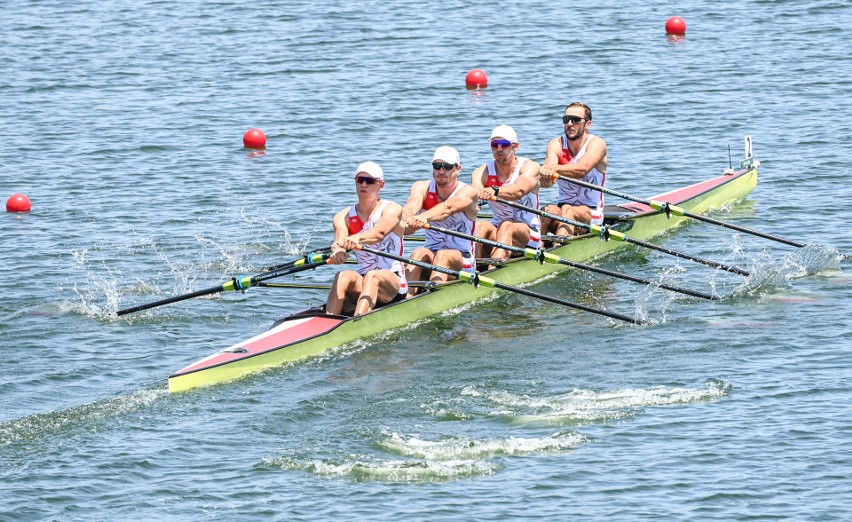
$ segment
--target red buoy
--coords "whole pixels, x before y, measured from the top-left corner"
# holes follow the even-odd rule
[[[243,139],[244,147],[255,149],[264,149],[266,144],[266,136],[261,129],[253,128],[245,132]]]
[[[684,20],[680,17],[675,16],[668,19],[665,25],[666,32],[668,35],[681,36],[685,35],[686,28],[686,24]]]
[[[31,209],[31,203],[27,196],[20,194],[14,194],[7,200],[6,204],[6,208],[7,212],[29,212]]]
[[[487,88],[487,76],[483,70],[477,69],[472,69],[466,76],[466,87],[471,90],[474,89]]]

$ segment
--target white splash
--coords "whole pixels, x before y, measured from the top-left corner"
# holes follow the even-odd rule
[[[511,438],[479,441],[465,438],[453,437],[438,441],[423,440],[415,436],[406,438],[394,432],[377,444],[380,448],[401,455],[434,461],[480,460],[500,456],[518,456],[557,453],[576,448],[587,440],[585,436],[575,433],[556,434],[541,438]]]

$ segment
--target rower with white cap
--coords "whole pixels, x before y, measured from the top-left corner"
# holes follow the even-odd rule
[[[337,213],[333,220],[335,235],[332,246],[330,262],[334,264],[342,264],[348,259],[348,251],[353,250],[358,263],[356,269],[341,271],[336,276],[326,303],[326,313],[332,314],[359,315],[365,314],[377,306],[404,299],[407,294],[407,281],[402,263],[372,253],[356,250],[358,243],[368,245],[374,249],[400,256],[404,253],[403,237],[402,208],[398,203],[379,198],[379,193],[384,185],[384,176],[382,168],[376,162],[368,161],[359,165],[354,174],[358,198],[358,203]]]
[[[539,176],[540,165],[536,162],[516,155],[519,144],[515,130],[507,125],[500,125],[492,131],[490,143],[493,156],[492,160],[476,169],[472,176],[472,185],[479,190],[479,199],[488,200],[494,216],[490,221],[476,221],[476,236],[518,247],[540,248],[541,244],[541,222],[538,215],[527,211],[519,210],[497,201],[489,201],[494,197],[516,202],[527,207],[538,208]],[[509,252],[497,247],[490,253],[490,247],[477,243],[477,258],[483,257],[504,258],[509,256]]]
[[[412,185],[409,197],[403,209],[403,219],[406,226],[405,233],[410,234],[428,224],[472,235],[478,210],[478,191],[457,178],[462,169],[458,150],[449,146],[440,146],[434,152],[432,160],[432,179],[417,181]],[[413,252],[411,258],[423,262],[448,268],[455,271],[462,270],[472,271],[475,267],[473,242],[426,228],[424,245]],[[428,276],[430,281],[440,283],[449,280],[451,276],[440,272],[428,273],[425,269],[415,265],[408,265],[407,278],[411,281]],[[414,288],[409,287],[409,295],[414,295]]]

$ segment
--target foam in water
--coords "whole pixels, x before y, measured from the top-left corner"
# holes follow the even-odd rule
[[[548,397],[538,397],[527,395],[519,395],[504,391],[479,392],[475,387],[465,387],[461,394],[477,399],[479,404],[471,405],[483,409],[487,415],[503,417],[513,424],[577,425],[598,422],[613,419],[633,417],[644,408],[685,404],[718,399],[730,392],[731,385],[723,381],[710,380],[705,388],[682,388],[661,386],[648,389],[628,389],[605,392],[577,389],[567,393]]]
[[[509,437],[505,439],[487,440],[480,441],[464,438],[454,437],[438,441],[427,441],[414,436],[406,438],[394,432],[376,445],[381,449],[401,455],[432,461],[480,460],[500,456],[519,456],[561,452],[575,448],[587,440],[583,435],[573,433],[559,433],[543,438],[523,438]]]
[[[398,460],[376,459],[361,455],[353,455],[336,459],[328,459],[293,457],[280,457],[263,459],[261,467],[274,467],[286,470],[307,472],[318,476],[346,478],[360,482],[370,481],[396,483],[437,482],[462,479],[467,477],[492,475],[503,468],[499,463],[487,461],[459,460],[436,461],[416,460]]]

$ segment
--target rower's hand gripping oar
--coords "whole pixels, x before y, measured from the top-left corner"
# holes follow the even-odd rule
[[[233,290],[246,291],[252,286],[262,281],[315,268],[326,263],[331,254],[325,252],[308,255],[280,266],[280,268],[253,276],[246,276],[239,278],[234,278],[220,285],[197,291],[168,298],[153,302],[124,309],[117,312],[118,316],[145,310],[159,306],[202,296]]]
[[[423,228],[429,229],[441,233],[473,241],[522,254],[527,258],[535,260],[541,263],[561,264],[572,267],[639,283],[645,284],[650,286],[655,285],[667,290],[709,300],[719,300],[720,298],[712,295],[646,279],[568,260],[542,250],[517,247],[460,232],[432,225],[427,223]]]
[[[599,309],[534,292],[525,289],[504,284],[489,278],[481,276],[476,272],[457,271],[444,267],[380,251],[361,244],[357,244],[356,249],[405,263],[456,277],[460,280],[478,286],[485,286],[504,290],[585,311],[638,325],[647,324],[640,320],[620,314]]]
[[[668,217],[672,215],[688,217],[700,221],[702,221],[745,233],[797,247],[802,247],[806,246],[805,244],[758,231],[699,214],[694,213],[675,205],[665,202],[645,199],[623,193],[583,181],[567,177],[562,175],[554,174],[553,180],[559,179],[587,188],[592,189],[612,195],[620,198],[637,202],[644,204],[658,211],[665,212]]]
[[[530,212],[560,222],[584,228],[593,233],[597,233],[604,240],[614,240],[626,242],[688,260],[740,275],[749,276],[749,272],[738,268],[682,252],[630,237],[618,231],[605,226],[593,225],[570,219],[517,203],[513,201],[508,201],[500,198],[492,197],[490,201],[496,201],[518,209]]]

